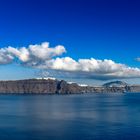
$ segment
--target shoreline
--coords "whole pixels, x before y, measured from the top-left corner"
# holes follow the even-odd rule
[[[113,94],[120,93],[124,94],[125,93],[136,93],[140,92],[140,85],[128,85],[128,84],[121,81],[116,81],[107,83],[101,86],[80,86],[79,84],[75,83],[69,83],[63,80],[51,79],[24,79],[26,80],[22,80],[4,81],[0,81],[0,94],[3,95],[28,95],[60,95],[79,94],[89,94],[87,93],[93,94],[97,93],[98,94],[102,94],[109,93]]]

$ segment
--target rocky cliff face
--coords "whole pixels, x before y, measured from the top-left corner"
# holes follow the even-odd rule
[[[28,79],[30,80],[26,80],[10,81],[0,81],[0,93],[18,93],[20,94],[27,93],[31,94],[30,93],[38,94],[43,93],[56,93],[57,91],[57,86],[59,83],[59,81],[55,80],[44,80]]]
[[[74,83],[70,84],[63,80],[59,81],[59,80],[46,79],[48,80],[42,79],[27,79],[29,80],[25,80],[7,81],[0,81],[0,93],[3,94],[67,94],[90,93],[112,93],[135,92],[140,92],[140,86],[138,85],[132,86],[128,86],[126,83],[124,86],[110,86],[110,83],[109,86],[94,87],[86,86],[79,86],[78,84]],[[113,84],[114,85],[114,81]],[[107,83],[106,85],[108,85]]]
[[[69,84],[65,81],[61,80],[61,81],[49,79],[45,80],[46,79],[27,79],[29,80],[24,80],[8,81],[0,81],[0,93],[15,94],[65,94],[78,93],[82,93],[82,88],[76,84],[75,83],[71,84]]]

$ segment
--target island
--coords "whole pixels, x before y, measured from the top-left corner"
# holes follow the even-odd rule
[[[0,81],[0,94],[75,94],[94,93],[129,93],[140,92],[140,85],[130,85],[124,82],[120,81],[115,81],[107,83],[101,86],[96,86],[80,85],[76,83],[70,83],[63,80],[51,79],[47,78],[49,79],[39,78],[41,79],[32,79],[18,80]]]

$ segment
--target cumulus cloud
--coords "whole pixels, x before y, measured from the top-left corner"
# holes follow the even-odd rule
[[[92,78],[96,79],[119,78],[131,78],[140,77],[140,69],[138,68],[130,67],[124,64],[113,62],[115,61],[104,59],[105,60],[100,60],[92,58],[88,59],[84,59],[74,60],[73,58],[69,57],[58,57],[61,56],[64,52],[65,54],[66,50],[64,46],[60,45],[53,47],[49,47],[49,43],[48,42],[44,42],[44,43],[37,45],[39,44],[33,45],[29,45],[28,47],[24,47],[16,48],[9,46],[10,47],[1,48],[0,51],[0,64],[6,64],[11,63],[16,59],[23,65],[25,66],[32,67],[40,69],[52,71],[58,74],[76,77]]]
[[[12,62],[14,58],[11,54],[7,52],[8,51],[2,48],[1,50],[0,48],[0,64],[4,64],[11,63]]]
[[[26,63],[31,62],[31,63],[37,61],[35,62],[40,61],[45,61],[51,59],[53,58],[51,57],[55,57],[60,55],[66,52],[65,48],[63,48],[65,47],[61,45],[55,46],[57,47],[51,48],[49,47],[49,43],[47,42],[43,42],[42,44],[30,45],[26,48],[24,47],[17,48],[11,47],[11,46],[0,49],[0,64],[6,64],[12,62],[15,58],[19,59],[22,63]]]
[[[116,78],[129,78],[140,77],[140,69],[138,68],[129,67],[123,64],[119,63],[115,63],[114,61],[105,59],[106,60],[97,60],[93,58],[89,59],[80,59],[77,61],[69,57],[61,57],[63,58],[58,58],[47,61],[37,66],[38,68],[43,69],[52,69],[57,71],[60,73],[62,70],[63,74],[65,74],[71,76],[83,77],[99,79]]]

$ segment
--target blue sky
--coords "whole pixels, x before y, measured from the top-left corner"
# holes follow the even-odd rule
[[[4,48],[10,45],[11,46],[16,48],[25,46],[26,47],[31,44],[40,44],[43,42],[49,42],[51,47],[59,45],[63,45],[68,53],[63,53],[63,57],[68,56],[72,58],[76,61],[79,59],[90,59],[91,57],[95,59],[101,59],[99,60],[109,59],[117,63],[125,64],[127,66],[140,68],[140,62],[136,61],[135,59],[140,56],[140,7],[139,9],[140,2],[137,0],[0,0],[0,47]],[[11,63],[5,64],[0,65],[0,79],[16,79],[29,78],[34,77],[37,70],[39,69],[24,66],[15,62]],[[140,82],[138,77],[136,81]],[[94,80],[96,79],[92,78],[90,79]]]

